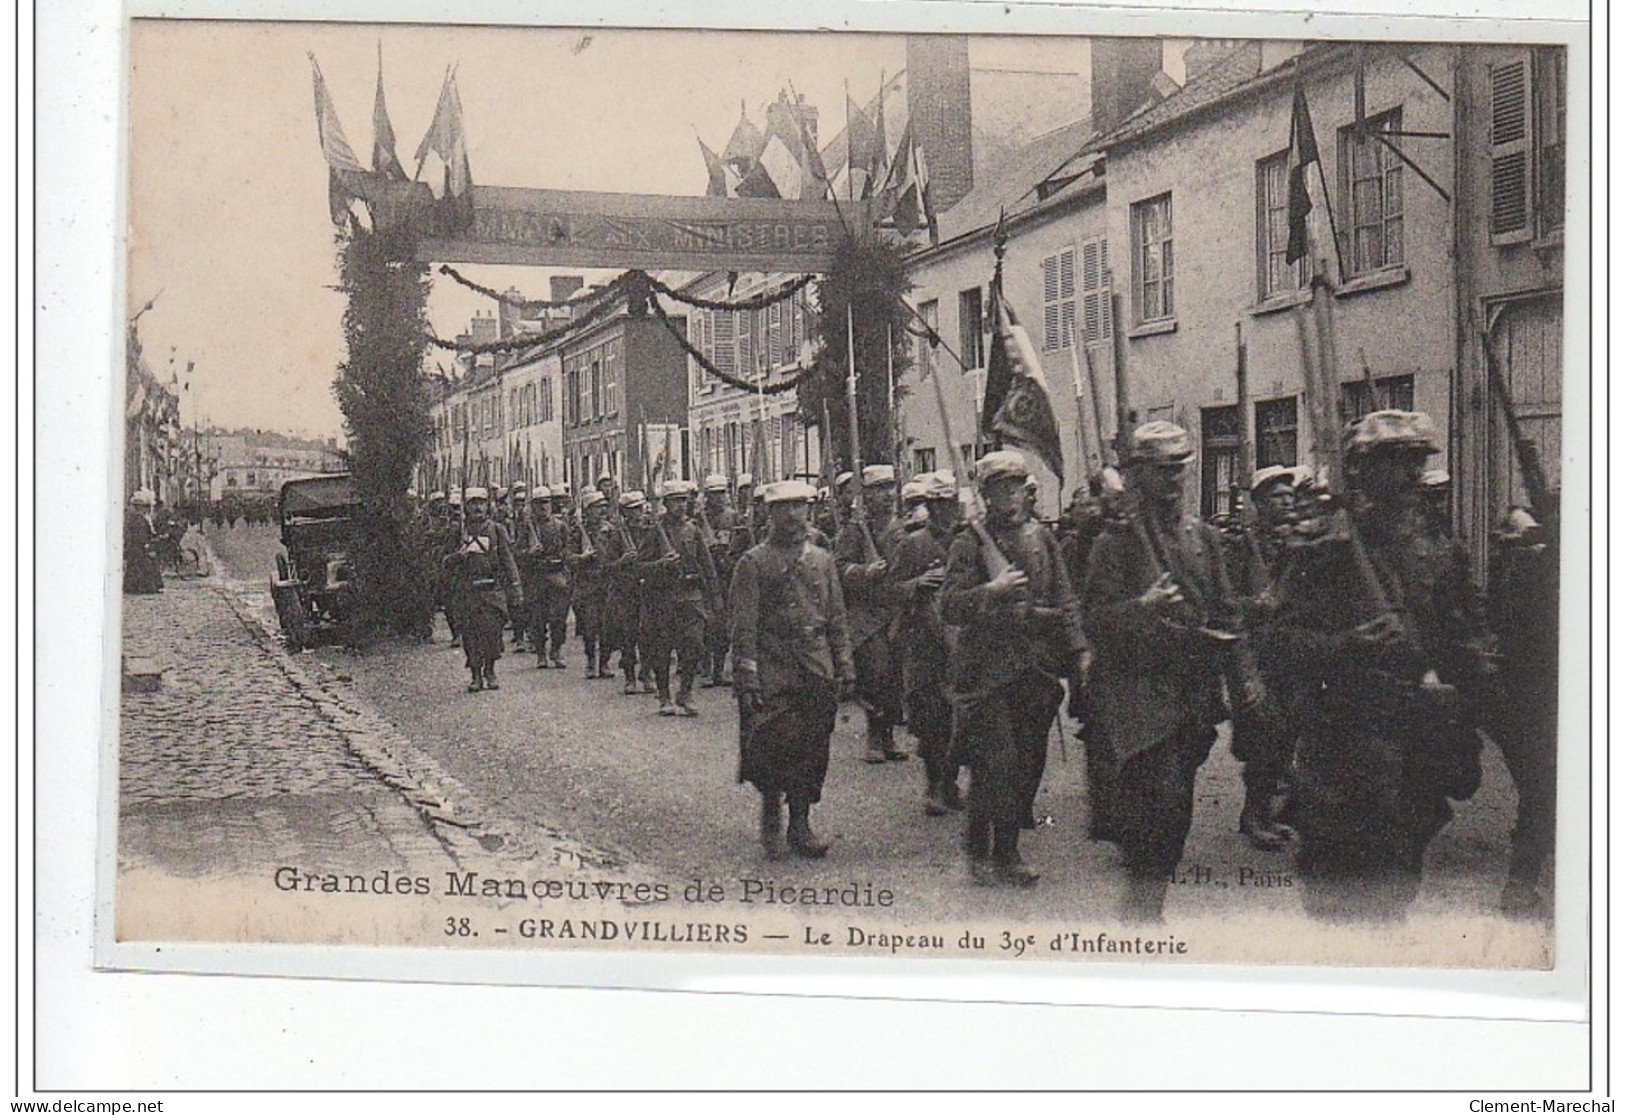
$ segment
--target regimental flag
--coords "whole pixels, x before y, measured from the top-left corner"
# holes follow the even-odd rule
[[[334,105],[318,63],[313,53],[309,54],[313,75],[314,97],[319,139],[324,158],[329,167],[329,193],[330,215],[335,224],[344,227],[350,212],[351,201],[363,195],[366,172],[356,157],[345,136]]]
[[[1288,218],[1289,232],[1285,260],[1290,266],[1310,253],[1308,219],[1312,207],[1307,178],[1307,166],[1319,162],[1318,146],[1314,134],[1312,121],[1303,88],[1300,84],[1294,90],[1288,161]]]
[[[1034,451],[1064,486],[1062,449],[1058,423],[1035,348],[1002,293],[1002,284],[996,280],[993,286],[993,335],[989,357],[982,423],[985,436],[1001,438]]]
[[[373,122],[374,136],[372,158],[372,170],[393,181],[405,181],[407,177],[396,152],[396,137],[387,112],[382,70],[382,55],[380,42]]]

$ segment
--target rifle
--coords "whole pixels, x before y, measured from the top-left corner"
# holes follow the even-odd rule
[[[1533,440],[1523,433],[1489,332],[1483,329],[1480,333],[1491,392],[1496,398],[1513,443],[1516,458],[1533,511],[1538,521],[1549,529],[1555,529],[1558,507],[1549,486]]]
[[[847,380],[847,398],[850,424],[849,437],[851,460],[852,482],[856,490],[853,509],[853,520],[858,528],[863,545],[865,562],[870,565],[880,561],[881,557],[869,528],[862,490],[862,462],[858,420],[859,416],[856,391],[857,377],[855,362],[855,338],[853,312],[850,301],[847,308],[849,374]]]

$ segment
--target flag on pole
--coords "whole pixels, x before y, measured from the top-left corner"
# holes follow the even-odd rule
[[[708,180],[706,197],[729,197],[728,168],[719,155],[701,140],[697,140],[701,149],[707,170]]]
[[[774,134],[768,137],[759,160],[757,168],[765,173],[774,188],[774,196],[789,200],[799,200],[803,195],[803,189],[808,173],[796,154],[780,135]]]
[[[373,121],[374,136],[372,158],[372,169],[392,180],[404,181],[407,177],[396,152],[396,137],[387,111],[382,69],[381,41],[378,48],[378,68]]]
[[[933,246],[938,242],[936,215],[931,200],[929,172],[923,152],[914,138],[911,122],[906,125],[887,177],[884,195],[895,198],[892,208],[893,224],[900,235],[908,236],[922,226],[926,227]]]
[[[871,151],[872,156],[862,196],[865,200],[874,196],[882,189],[889,175],[888,152],[885,124],[885,97],[888,87],[883,70],[880,90],[876,97],[875,128]]]
[[[320,146],[329,168],[329,193],[330,215],[336,225],[344,226],[349,215],[351,202],[362,195],[360,187],[366,173],[346,138],[314,52],[308,54],[312,66],[315,108]]]
[[[462,197],[469,191],[471,179],[460,99],[453,70],[447,71],[434,117],[428,130],[415,153],[417,168],[414,179],[420,179],[429,154],[437,155],[444,165],[443,190],[440,196]]]
[[[1312,206],[1308,188],[1307,169],[1310,164],[1318,163],[1320,158],[1311,117],[1303,89],[1301,85],[1294,88],[1288,161],[1288,242],[1285,257],[1287,264],[1294,264],[1310,253],[1308,219]]]
[[[1062,447],[1058,423],[1035,348],[1002,293],[1001,284],[993,284],[993,335],[989,356],[982,424],[985,433],[1028,448],[1036,453],[1050,471],[1064,484]]]
[[[877,160],[875,150],[876,132],[874,123],[867,112],[848,95],[846,99],[847,105],[847,167],[849,176],[860,173],[864,175],[863,189],[866,193],[871,187],[870,175]]]

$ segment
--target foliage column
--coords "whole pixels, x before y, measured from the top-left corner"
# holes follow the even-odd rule
[[[363,643],[385,634],[427,637],[432,620],[431,556],[421,537],[408,491],[415,465],[432,440],[429,391],[421,370],[426,341],[426,306],[430,285],[427,266],[415,262],[413,236],[404,228],[361,229],[355,225],[341,241],[339,290],[349,298],[343,319],[348,358],[339,368],[333,391],[345,418],[349,438],[351,474],[361,503],[352,557],[358,594],[354,639]]]

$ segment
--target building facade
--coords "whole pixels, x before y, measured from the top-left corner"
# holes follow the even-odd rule
[[[335,439],[319,440],[294,438],[279,434],[259,431],[211,431],[200,435],[200,451],[206,463],[210,499],[217,501],[235,498],[276,496],[286,481],[347,471]]]

